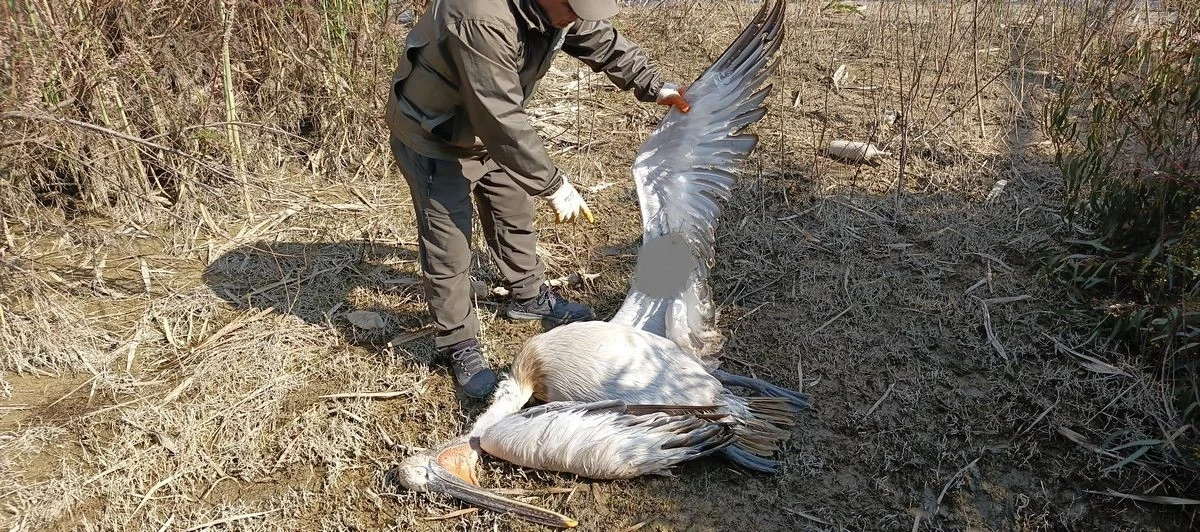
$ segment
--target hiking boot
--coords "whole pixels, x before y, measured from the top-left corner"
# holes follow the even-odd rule
[[[493,391],[497,381],[497,377],[494,371],[488,367],[477,339],[470,339],[442,349],[440,354],[444,361],[448,363],[454,373],[456,383],[467,396],[477,399],[487,398]]]
[[[524,300],[513,299],[508,307],[507,314],[509,318],[517,320],[549,320],[562,324],[589,319],[593,318],[593,312],[589,307],[583,304],[569,301],[562,298],[545,285],[542,285],[538,295],[532,298]]]

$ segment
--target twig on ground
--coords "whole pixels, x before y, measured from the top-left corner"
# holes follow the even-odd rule
[[[401,391],[358,392],[352,392],[323,395],[318,397],[322,399],[360,398],[387,399],[411,395],[415,393],[413,390],[403,390]]]
[[[1100,494],[1144,502],[1167,505],[1200,505],[1200,500],[1170,496],[1138,495],[1121,493],[1111,489],[1108,489],[1104,492],[1089,490],[1084,491],[1088,493]]]
[[[944,486],[936,500],[936,506],[939,508],[944,497],[950,488],[956,481],[960,477],[969,469],[975,465],[985,455],[981,454],[980,456],[961,468],[953,475],[951,477]],[[932,513],[935,515],[937,514],[936,510]]]
[[[870,416],[890,395],[894,388],[895,383],[891,383],[879,399],[877,400],[863,417],[863,421]]]
[[[833,525],[828,521],[824,520],[802,511],[789,508],[782,508],[787,512],[804,518],[812,521],[826,525]]]
[[[422,520],[427,521],[435,521],[451,519],[467,515],[478,512],[480,509],[472,507],[473,508],[466,508],[439,515],[423,517]]]
[[[811,336],[816,334],[826,327],[830,325],[854,308],[854,304],[852,304],[831,318],[811,332],[810,335]]]
[[[993,329],[989,311],[985,301],[975,296],[970,296],[979,302],[983,311],[984,326],[986,335],[990,343],[997,352],[1007,362],[1009,358],[1003,346],[996,335]]]
[[[265,516],[283,509],[280,508],[260,512],[236,515],[222,518],[211,521],[188,528],[185,532],[192,532],[203,529],[247,519]]]

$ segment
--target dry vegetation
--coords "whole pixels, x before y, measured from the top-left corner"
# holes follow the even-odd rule
[[[470,422],[483,405],[456,396],[447,371],[430,364],[409,200],[387,152],[383,112],[385,85],[409,22],[405,5],[330,3],[32,1],[4,2],[0,59],[0,377],[0,523],[13,530],[364,530],[535,529],[524,522],[387,487],[382,473],[410,452],[443,442]],[[779,476],[749,475],[717,460],[689,464],[676,478],[597,482],[488,463],[483,482],[579,518],[586,530],[891,530],[1196,529],[1197,475],[1182,460],[1197,431],[1183,420],[1157,367],[1094,339],[1089,319],[1068,310],[1066,291],[1040,275],[1034,252],[1078,232],[1058,215],[1063,188],[1038,122],[1079,37],[1078,10],[1066,5],[958,1],[870,3],[861,13],[806,1],[789,4],[788,33],[769,113],[755,128],[763,141],[722,222],[714,282],[730,367],[812,393],[817,407],[804,415]],[[554,226],[542,212],[541,239],[551,277],[598,272],[598,278],[566,288],[607,316],[624,295],[636,252],[638,210],[626,168],[663,111],[634,101],[569,58],[559,57],[531,112],[555,158],[582,186],[600,219],[597,226]],[[720,53],[757,6],[738,1],[672,2],[626,10],[617,22],[676,79],[690,80]],[[481,291],[478,301],[492,360],[502,366],[537,328],[493,316],[504,300]],[[893,154],[877,165],[846,164],[821,154],[834,138],[870,140]],[[1128,32],[1145,24],[1144,14],[1126,11],[1108,21]],[[374,328],[355,327],[346,316],[363,309],[383,318]],[[486,288],[499,281],[481,253],[475,278]],[[888,109],[902,112],[893,125],[877,120]]]

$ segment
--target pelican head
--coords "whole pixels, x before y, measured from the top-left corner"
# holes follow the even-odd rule
[[[431,491],[431,484],[436,483],[435,466],[440,467],[429,455],[419,454],[409,457],[394,469],[394,475],[398,483],[409,490],[420,493],[426,493],[436,490],[436,485]]]
[[[562,514],[501,496],[478,486],[474,471],[479,456],[466,438],[459,438],[432,453],[428,452],[410,456],[388,474],[406,489],[420,493],[441,493],[460,500],[470,505],[484,508],[500,513],[511,513],[522,519],[548,526],[562,528],[573,528],[579,524],[576,520]]]

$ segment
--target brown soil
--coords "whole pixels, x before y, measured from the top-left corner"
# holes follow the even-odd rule
[[[1047,143],[1036,131],[1037,102],[1052,82],[1008,68],[1009,57],[984,54],[986,72],[1008,72],[982,88],[976,104],[969,60],[955,64],[909,108],[904,178],[898,180],[903,127],[873,128],[880,110],[901,108],[913,49],[877,43],[882,37],[921,33],[888,26],[875,3],[862,15],[827,13],[793,3],[769,114],[755,129],[762,142],[722,218],[713,283],[727,342],[725,366],[812,394],[815,408],[804,413],[775,476],[752,475],[716,458],[681,466],[676,477],[599,482],[487,462],[481,480],[489,487],[524,488],[526,500],[577,517],[583,530],[1195,530],[1196,507],[1138,503],[1112,494],[1197,494],[1196,481],[1153,453],[1110,469],[1133,449],[1100,455],[1075,439],[1108,449],[1143,438],[1164,405],[1149,373],[1119,353],[1094,349],[1084,323],[1065,311],[1067,296],[1038,274],[1037,252],[1071,230],[1056,216],[1060,185]],[[88,360],[92,370],[0,373],[0,521],[13,530],[191,530],[207,523],[215,530],[535,530],[539,527],[486,511],[465,512],[460,502],[398,490],[383,483],[383,472],[411,453],[437,445],[463,430],[485,406],[457,394],[445,369],[431,364],[428,335],[390,346],[387,341],[426,324],[408,195],[381,141],[371,168],[332,182],[290,167],[269,183],[274,191],[250,220],[212,211],[216,225],[197,216],[187,232],[166,233],[114,220],[93,221],[7,251],[22,264],[27,286],[53,286],[38,297],[72,333],[55,360]],[[595,226],[555,226],[543,211],[539,236],[552,279],[583,271],[600,278],[563,289],[607,317],[623,299],[640,240],[638,212],[628,167],[662,111],[620,92],[570,58],[559,57],[536,102],[549,149],[582,189],[610,184],[585,195],[599,218]],[[621,27],[646,46],[673,79],[692,79],[719,53],[757,5],[720,3],[639,9],[621,15]],[[477,303],[491,360],[502,367],[540,326],[501,320],[504,297],[482,295]],[[874,131],[876,144],[894,153],[878,166],[846,164],[819,153],[831,138],[867,139]],[[344,318],[352,310],[374,311],[385,319],[382,329],[360,330]],[[490,287],[499,284],[480,243],[476,279]],[[331,393],[407,391],[396,399],[327,398]],[[841,63],[850,66],[849,88],[833,91],[826,79]],[[994,28],[978,48],[1015,46],[1005,32]],[[6,310],[9,320],[35,314],[29,307]],[[1093,365],[1071,351],[1104,361]],[[976,107],[986,119],[981,137]]]

